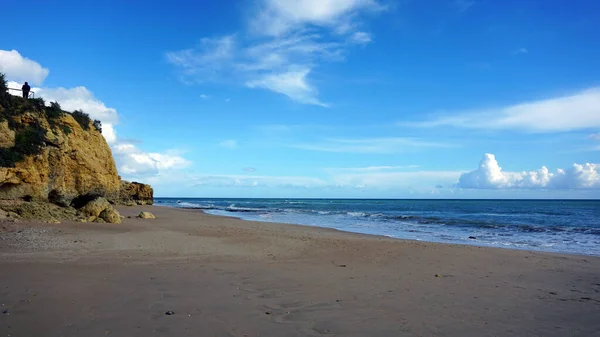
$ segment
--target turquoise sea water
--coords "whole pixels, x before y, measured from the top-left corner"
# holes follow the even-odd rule
[[[247,220],[286,223],[324,227],[359,233],[384,235],[395,238],[511,248],[592,255],[600,256],[600,200],[371,200],[307,199],[188,199],[156,198],[157,205],[197,209],[216,215],[232,216]]]

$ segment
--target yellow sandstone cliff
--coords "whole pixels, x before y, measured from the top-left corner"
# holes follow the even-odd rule
[[[81,196],[102,196],[111,201],[118,201],[120,190],[120,182],[115,163],[110,149],[100,131],[91,126],[86,130],[69,114],[64,114],[54,120],[52,126],[42,114],[32,112],[28,112],[21,115],[12,117],[12,123],[16,128],[31,127],[41,130],[45,130],[45,144],[39,154],[25,156],[23,160],[15,163],[13,167],[0,167],[0,199],[17,199],[49,201],[66,206],[70,204],[72,200]],[[15,144],[15,132],[8,127],[8,123],[5,121],[0,124],[0,147],[8,148]]]

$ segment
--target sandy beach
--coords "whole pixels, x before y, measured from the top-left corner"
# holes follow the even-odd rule
[[[133,217],[143,210],[152,212],[159,218],[152,220],[126,218],[122,224],[11,222],[0,222],[0,336],[399,336],[600,336],[600,258],[399,240],[304,226],[251,222],[204,214],[199,211],[150,206],[118,208],[122,215]]]

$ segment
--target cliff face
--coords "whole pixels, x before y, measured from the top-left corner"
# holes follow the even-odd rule
[[[150,185],[143,184],[135,182],[121,181],[119,201],[127,205],[153,205],[153,190]]]
[[[90,124],[86,131],[70,114],[65,113],[51,119],[46,117],[44,113],[26,112],[18,115],[4,116],[7,120],[0,122],[0,150],[0,154],[4,156],[0,162],[10,162],[7,158],[11,155],[17,155],[21,148],[27,149],[35,140],[29,140],[23,130],[33,130],[40,133],[41,144],[34,153],[21,153],[18,161],[8,167],[0,167],[0,199],[17,199],[49,201],[66,206],[78,197],[101,196],[118,203],[120,188],[120,181],[111,151],[100,131]]]

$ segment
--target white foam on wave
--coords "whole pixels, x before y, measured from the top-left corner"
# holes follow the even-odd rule
[[[346,214],[351,216],[358,217],[366,217],[367,215],[366,213],[362,212],[347,212]]]

